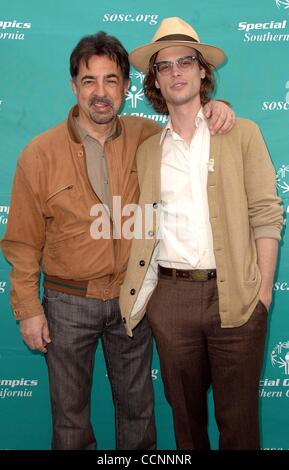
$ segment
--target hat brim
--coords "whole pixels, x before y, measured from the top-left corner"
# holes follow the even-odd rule
[[[226,57],[225,53],[221,49],[214,46],[209,45],[191,41],[167,40],[169,41],[161,41],[141,46],[133,50],[129,55],[129,59],[131,64],[137,69],[145,73],[149,72],[148,71],[150,58],[156,53],[161,50],[169,47],[182,46],[187,46],[199,51],[207,62],[215,67],[217,67],[225,61]]]

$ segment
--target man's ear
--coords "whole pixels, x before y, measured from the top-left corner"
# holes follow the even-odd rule
[[[125,81],[124,84],[124,93],[125,95],[130,87],[131,83],[129,79]]]
[[[70,84],[72,88],[74,95],[77,96],[77,88],[74,80],[72,78],[70,81]]]
[[[158,89],[160,89],[160,87],[158,83],[157,79],[155,79],[155,87]]]

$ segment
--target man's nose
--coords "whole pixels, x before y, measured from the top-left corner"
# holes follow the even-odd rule
[[[103,82],[95,82],[94,91],[97,95],[98,96],[106,96],[106,90],[105,86]]]
[[[175,62],[172,64],[171,73],[173,76],[177,76],[180,75],[180,70],[178,65]]]

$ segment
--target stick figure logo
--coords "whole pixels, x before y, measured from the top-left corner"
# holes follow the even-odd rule
[[[126,94],[126,101],[130,102],[130,105],[132,109],[136,109],[139,101],[143,101],[144,93],[142,88],[145,75],[144,73],[137,71],[135,72],[130,73],[130,79],[133,83],[135,78],[137,81],[138,79],[139,83],[138,85],[132,84],[130,88]]]
[[[284,10],[289,9],[289,0],[274,0],[276,4],[276,5],[279,9],[280,7],[286,9]]]
[[[143,98],[144,94],[142,88],[138,89],[135,85],[132,85],[126,94],[126,101],[129,101],[132,108],[136,110],[137,106],[138,101],[143,101]]]
[[[273,367],[278,367],[284,370],[284,375],[289,375],[289,341],[285,341],[287,342],[278,342],[278,343],[273,349],[271,353],[271,363]]]
[[[279,169],[277,172],[276,179],[277,186],[278,188],[282,193],[285,197],[289,197],[289,165],[285,164],[283,164]]]

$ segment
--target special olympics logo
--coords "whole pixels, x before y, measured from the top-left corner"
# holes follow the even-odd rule
[[[276,180],[277,186],[282,192],[284,194],[289,197],[289,165],[283,164],[279,169],[276,176]]]
[[[289,9],[289,0],[275,0],[276,5],[278,8],[283,7],[285,9]]]
[[[284,374],[289,375],[289,341],[285,342],[280,342],[276,345],[271,353],[271,363],[273,367],[278,367],[282,369],[283,367],[284,371]]]
[[[126,94],[126,98],[124,99],[129,102],[132,109],[136,109],[139,101],[143,101],[144,95],[142,86],[145,75],[141,72],[135,72],[130,74],[130,76],[131,80],[134,76],[139,82],[138,87],[134,84],[132,85]]]

